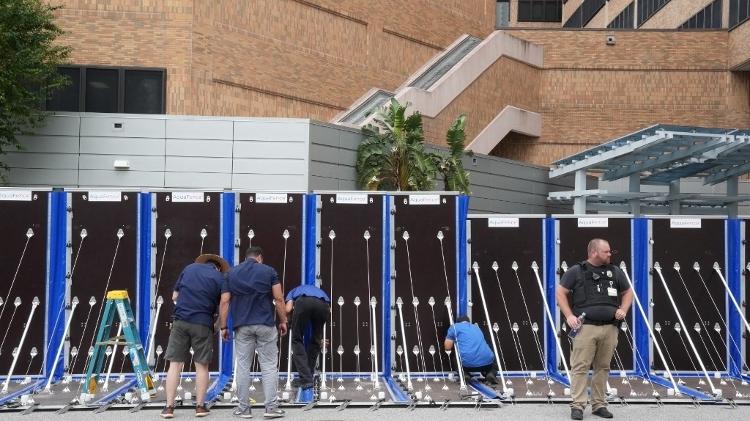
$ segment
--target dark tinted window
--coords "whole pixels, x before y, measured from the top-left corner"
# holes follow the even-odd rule
[[[640,26],[671,0],[638,0],[638,26]]]
[[[80,101],[80,68],[75,68],[63,67],[58,69],[59,73],[66,76],[69,80],[69,84],[63,88],[59,89],[52,93],[51,97],[47,99],[46,105],[46,109],[52,111],[80,111],[79,105]]]
[[[608,24],[608,28],[617,29],[624,29],[628,28],[632,29],[634,26],[634,20],[633,22],[634,14],[634,2],[631,2],[627,7]]]
[[[729,0],[729,27],[732,28],[741,24],[747,20],[750,16],[750,0]]]
[[[139,70],[125,70],[124,95],[124,113],[154,114],[158,114],[163,112],[163,72],[159,71]]]
[[[680,29],[704,29],[721,28],[722,8],[722,0],[716,0],[697,13],[680,26]]]
[[[63,66],[57,70],[70,78],[71,84],[62,89],[55,91],[46,102],[46,109],[52,111],[78,111],[112,113],[165,114],[165,96],[166,72],[161,69],[105,68],[77,66]]]
[[[517,18],[518,22],[560,22],[562,14],[562,0],[519,0],[518,5],[518,14]]]
[[[573,13],[563,27],[572,28],[584,28],[589,22],[604,6],[606,2],[605,0],[585,0]]]
[[[85,76],[86,80],[85,87],[85,112],[114,113],[118,111],[119,71],[115,69],[94,69],[90,68],[85,70]]]

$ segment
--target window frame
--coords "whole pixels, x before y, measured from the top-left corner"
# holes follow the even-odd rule
[[[564,2],[563,0],[518,0],[516,14],[516,22],[521,23],[541,22],[552,23],[562,23],[562,6]],[[546,16],[547,5],[551,3],[552,4],[560,5],[556,9],[558,13],[555,17],[550,18]],[[542,19],[535,19],[533,16],[534,4],[540,4],[542,11]],[[523,20],[521,17],[521,3],[529,4],[528,5],[529,16]]]
[[[161,115],[166,114],[167,104],[166,105],[167,93],[167,69],[156,67],[122,66],[92,65],[78,65],[67,64],[58,66],[58,68],[79,69],[79,87],[78,91],[79,98],[77,111],[64,110],[66,111],[48,110],[47,103],[45,99],[43,106],[44,111],[65,112],[85,112],[86,104],[86,86],[87,80],[86,73],[88,69],[103,70],[117,70],[117,110],[113,113],[100,112],[104,114],[134,114],[124,112],[125,100],[125,75],[127,71],[148,71],[161,73],[161,88],[160,92],[161,108],[161,112],[151,115]],[[100,113],[95,111],[89,111],[92,113]]]

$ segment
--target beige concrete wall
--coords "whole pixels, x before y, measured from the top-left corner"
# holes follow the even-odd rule
[[[745,64],[745,70],[750,70],[750,21],[747,21],[729,32],[728,66],[733,69]]]

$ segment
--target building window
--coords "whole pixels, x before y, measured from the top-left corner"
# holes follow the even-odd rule
[[[162,69],[145,69],[131,68],[79,67],[65,66],[58,69],[60,73],[69,77],[71,82],[68,86],[53,93],[46,103],[46,109],[50,111],[78,111],[108,113],[165,114],[165,99],[166,71]]]
[[[73,67],[60,67],[57,71],[69,79],[70,83],[66,86],[54,92],[52,96],[46,100],[46,109],[57,111],[80,111],[79,105],[80,101],[81,83],[81,69]]]
[[[743,23],[750,18],[750,0],[729,0],[729,28],[733,28]]]
[[[567,28],[584,28],[597,13],[604,7],[606,0],[584,0],[584,2],[576,9],[563,26]]]
[[[562,0],[518,0],[518,14],[517,18],[518,22],[561,22],[562,16]]]
[[[679,29],[707,29],[722,28],[722,0],[716,0],[697,13],[681,25]]]
[[[635,9],[634,2],[631,2],[627,7],[608,24],[608,28],[613,29],[630,29],[634,28],[634,11]]]
[[[503,28],[509,26],[509,12],[510,14],[509,0],[497,0],[496,5],[496,28]]]
[[[119,73],[118,69],[99,69],[93,68],[85,70],[85,96],[84,111],[89,112],[110,113],[114,113],[118,111],[118,103],[119,85],[118,81]]]
[[[640,26],[644,23],[651,17],[659,11],[663,6],[667,4],[671,0],[638,0],[638,26]]]

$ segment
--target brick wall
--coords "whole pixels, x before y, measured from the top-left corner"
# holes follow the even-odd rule
[[[655,123],[667,123],[710,126],[750,127],[749,78],[744,74],[727,72],[729,36],[728,32],[618,31],[616,46],[606,46],[604,38],[608,31],[530,31],[513,30],[511,34],[544,47],[544,69],[541,73],[540,88],[540,112],[543,116],[542,136],[538,139],[510,135],[496,151],[504,157],[540,164],[546,164],[618,136]]]
[[[73,47],[72,64],[163,67],[167,69],[167,113],[174,114],[300,117],[328,120],[373,86],[393,90],[427,60],[466,32],[484,38],[494,29],[495,3],[482,0],[416,0],[407,2],[356,0],[342,2],[335,0],[226,0],[199,1],[182,0],[57,0],[64,8],[57,12],[59,25],[68,32],[61,41]]]
[[[65,8],[57,12],[59,23],[68,32],[62,40],[73,47],[71,61],[76,64],[158,67],[167,68],[167,113],[172,114],[297,117],[327,121],[372,87],[394,90],[427,60],[465,32],[484,38],[494,28],[494,3],[481,0],[348,1],[324,0],[254,0],[250,9],[244,0],[199,1],[181,0],[60,0]],[[750,127],[750,79],[746,74],[726,70],[750,59],[750,23],[730,31],[616,31],[617,45],[605,46],[606,30],[508,29],[509,34],[544,47],[544,69],[536,69],[502,57],[434,119],[425,119],[427,139],[441,145],[448,126],[461,112],[468,115],[467,139],[472,139],[506,105],[513,105],[543,114],[543,133],[537,140],[511,134],[495,152],[503,156],[543,165],[608,139],[656,122],[712,126]]]

